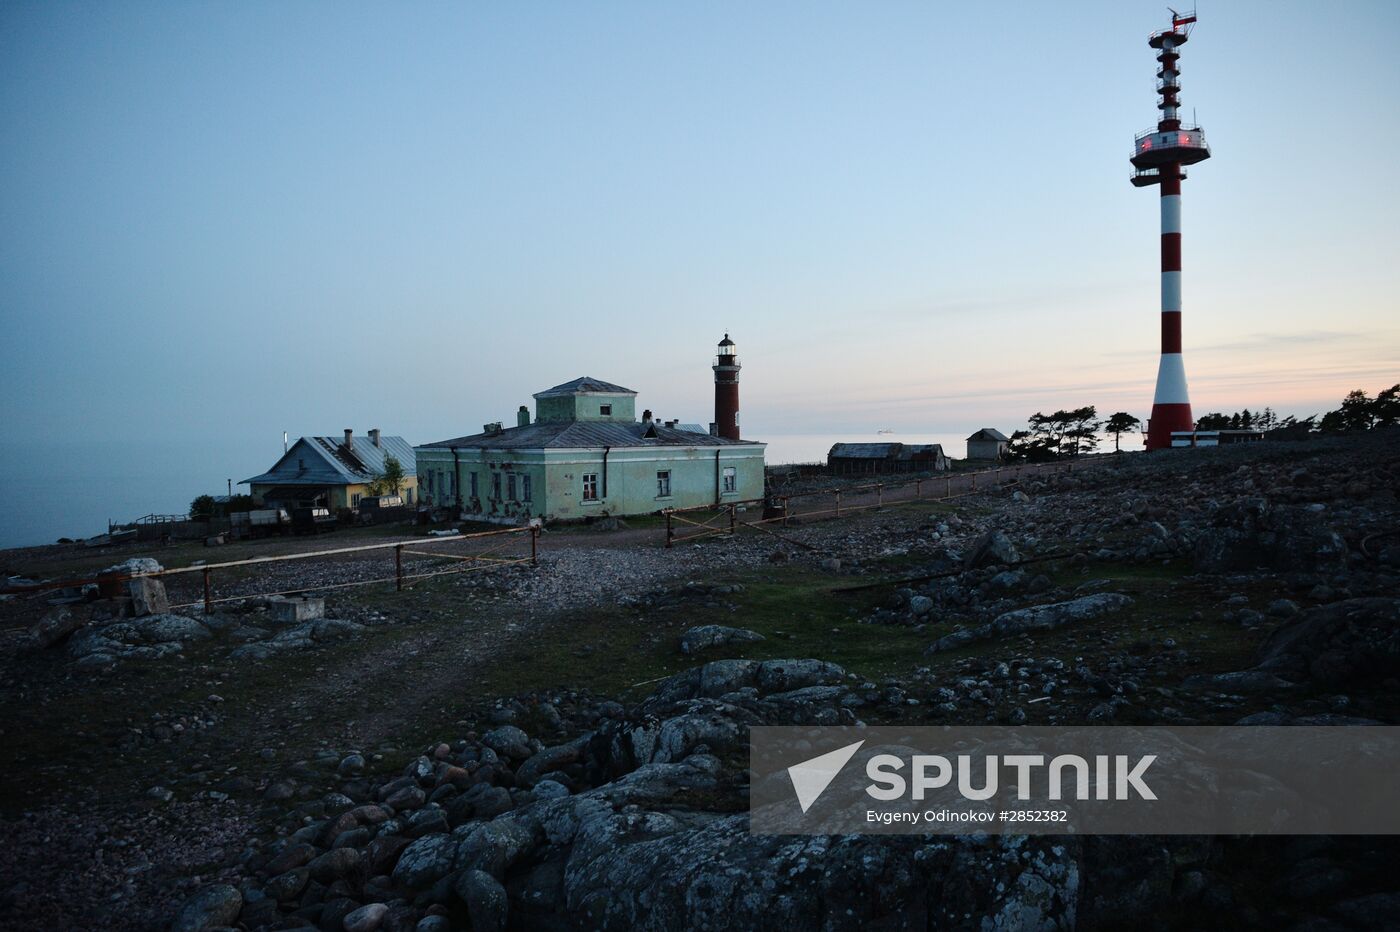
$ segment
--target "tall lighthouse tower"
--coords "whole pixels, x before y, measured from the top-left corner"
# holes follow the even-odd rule
[[[715,380],[715,424],[714,433],[718,436],[734,440],[740,440],[739,417],[739,371],[741,367],[736,354],[736,346],[727,333],[719,344],[715,363],[712,367]]]
[[[1182,123],[1178,110],[1180,48],[1186,43],[1196,19],[1195,13],[1179,14],[1172,10],[1172,27],[1152,34],[1148,45],[1158,51],[1157,87],[1161,117],[1155,129],[1137,134],[1131,161],[1136,170],[1131,179],[1134,186],[1159,185],[1161,210],[1161,355],[1152,412],[1148,424],[1147,450],[1170,448],[1172,431],[1189,431],[1194,427],[1182,355],[1181,181],[1187,177],[1183,167],[1208,159],[1211,154],[1201,127]]]

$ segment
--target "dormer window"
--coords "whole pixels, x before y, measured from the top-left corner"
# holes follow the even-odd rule
[[[601,404],[599,410],[601,416],[612,416],[612,404]]]

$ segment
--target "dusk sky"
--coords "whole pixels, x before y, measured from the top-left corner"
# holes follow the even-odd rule
[[[0,461],[19,497],[93,495],[98,521],[170,509],[269,467],[282,436],[378,427],[420,443],[477,431],[553,384],[587,374],[639,390],[638,407],[690,421],[712,420],[711,354],[726,329],[740,345],[745,434],[963,433],[987,424],[1011,432],[1033,411],[1086,404],[1148,416],[1156,370],[1159,328],[1157,191],[1129,186],[1132,135],[1157,120],[1150,31],[1170,24],[1162,2],[685,4],[5,3],[0,19],[0,309],[0,390],[9,434]],[[1282,413],[1321,413],[1354,387],[1373,391],[1400,380],[1400,185],[1397,181],[1400,3],[1208,3],[1182,58],[1182,105],[1202,123],[1215,154],[1184,183],[1184,353],[1195,413],[1272,405]],[[0,544],[33,538],[12,522]]]

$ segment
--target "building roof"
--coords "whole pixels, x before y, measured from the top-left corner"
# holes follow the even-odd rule
[[[415,457],[413,448],[403,437],[381,435],[378,447],[367,437],[354,439],[352,450],[345,450],[342,436],[321,436],[301,437],[266,473],[244,480],[239,484],[324,485],[360,484],[372,481],[382,474],[387,457],[392,456],[400,463],[406,478],[415,476]]]
[[[585,376],[553,387],[533,395],[534,398],[570,396],[583,393],[626,394],[636,396],[636,392],[609,382]]]
[[[835,443],[829,451],[829,458],[850,459],[883,459],[896,458],[902,460],[910,460],[920,456],[943,456],[941,444],[905,444],[898,442],[881,442],[863,443]]]
[[[418,448],[471,448],[516,450],[639,447],[679,447],[753,445],[761,442],[749,440],[733,440],[704,433],[665,427],[655,423],[594,421],[547,421],[503,430],[494,434],[475,434],[423,445]]]
[[[879,459],[887,458],[896,454],[901,444],[890,442],[883,443],[837,443],[832,446],[829,452],[829,457]]]
[[[911,460],[922,457],[938,457],[944,455],[940,444],[909,444],[903,446],[898,455],[899,460]]]
[[[983,428],[978,431],[967,438],[968,441],[972,441],[981,440],[986,441],[1009,442],[1009,438],[996,429],[992,428]]]

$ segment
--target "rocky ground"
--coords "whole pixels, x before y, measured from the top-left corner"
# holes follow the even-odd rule
[[[905,503],[848,517],[662,549],[660,533],[643,523],[608,533],[550,531],[537,566],[426,580],[401,594],[386,586],[324,590],[328,620],[283,624],[262,598],[226,603],[210,616],[184,609],[125,618],[100,601],[53,607],[40,599],[9,600],[0,610],[13,624],[0,677],[8,718],[0,735],[6,844],[0,854],[0,924],[7,928],[312,928],[348,930],[550,928],[1113,928],[1120,927],[1383,929],[1400,915],[1393,838],[762,837],[747,834],[747,727],[757,724],[954,723],[1395,724],[1400,703],[1400,435],[1379,432],[1358,438],[1121,457],[948,504]],[[384,567],[359,558],[276,564],[275,589],[329,587]]]

